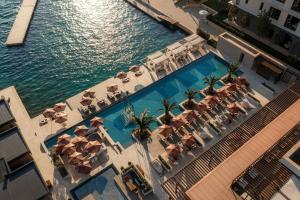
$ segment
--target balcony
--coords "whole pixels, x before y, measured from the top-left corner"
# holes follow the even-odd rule
[[[300,12],[300,0],[294,0],[293,4],[292,5],[291,9],[295,11]]]
[[[295,31],[296,31],[297,28],[299,23],[300,19],[297,18],[291,15],[287,15],[289,16],[287,18],[284,26],[289,29]]]

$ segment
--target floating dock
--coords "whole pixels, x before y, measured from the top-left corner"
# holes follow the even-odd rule
[[[7,39],[6,44],[8,46],[24,45],[22,44],[24,43],[26,36],[27,32],[29,28],[32,17],[37,3],[37,0],[23,0],[23,1],[17,15]]]

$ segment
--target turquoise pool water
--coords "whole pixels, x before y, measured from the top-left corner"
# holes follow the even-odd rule
[[[126,199],[117,186],[114,181],[114,177],[117,175],[116,170],[113,169],[115,168],[109,167],[103,171],[84,182],[78,186],[71,190],[71,194],[72,194],[75,200],[79,200],[83,199],[88,195],[92,195],[95,199],[100,200],[126,200]]]
[[[210,74],[220,77],[224,76],[227,71],[227,63],[223,60],[215,55],[210,53],[179,70],[130,96],[127,101],[123,100],[96,115],[104,118],[104,124],[107,129],[109,134],[114,141],[118,141],[125,148],[129,146],[133,143],[131,136],[131,132],[135,125],[128,125],[123,115],[125,107],[130,103],[134,108],[135,113],[138,114],[147,109],[151,115],[157,117],[163,113],[161,101],[163,99],[167,99],[172,102],[176,102],[178,104],[186,99],[184,92],[189,88],[192,89],[200,90],[206,87],[202,79]],[[45,144],[48,149],[55,145],[57,136],[45,141]],[[74,127],[66,131],[68,134],[73,135]],[[178,107],[172,114],[178,115],[181,111]],[[90,118],[83,122],[88,128]],[[153,122],[151,129],[157,128],[158,124]],[[219,88],[223,85],[218,83],[215,88]],[[197,100],[201,100],[202,96],[198,96]]]
[[[154,51],[159,50],[176,41],[183,38],[185,34],[179,31],[172,31],[128,4],[123,0],[69,0],[65,1],[51,0],[43,0],[38,2],[24,47],[7,48],[4,44],[11,28],[20,4],[21,0],[0,0],[0,89],[10,86],[15,85],[26,107],[31,115],[35,115],[47,107],[53,106],[53,104],[64,100],[104,80],[122,70],[127,70],[129,66],[141,63],[147,55]]]

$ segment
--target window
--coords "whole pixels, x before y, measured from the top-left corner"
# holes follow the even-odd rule
[[[271,18],[277,20],[279,19],[281,12],[281,11],[273,7],[270,7],[269,13]]]
[[[241,53],[239,58],[239,62],[240,64],[243,60],[245,55],[243,54],[245,53]]]
[[[300,20],[297,18],[291,15],[287,15],[289,16],[287,18],[284,26],[294,31],[297,29],[298,25]]]
[[[248,4],[248,1],[250,0],[245,0],[245,4]]]
[[[300,12],[300,0],[294,0],[294,1],[291,8],[293,10]]]
[[[278,2],[285,3],[285,0],[277,0]]]
[[[264,6],[264,5],[263,1],[260,5],[259,10],[262,10]]]

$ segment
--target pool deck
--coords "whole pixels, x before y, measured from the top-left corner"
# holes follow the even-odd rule
[[[24,45],[23,44],[24,42],[29,28],[30,26],[31,20],[33,16],[36,5],[38,0],[23,0],[17,15],[7,39],[6,44],[8,46]]]

